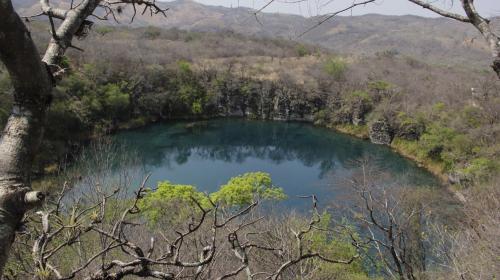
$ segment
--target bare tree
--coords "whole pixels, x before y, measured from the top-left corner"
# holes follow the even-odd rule
[[[369,257],[381,263],[387,276],[394,279],[412,280],[421,279],[421,275],[426,272],[426,249],[422,233],[427,214],[428,206],[410,195],[412,191],[396,190],[382,184],[377,183],[380,172],[367,161],[363,159],[360,163],[360,174],[355,178],[349,180],[359,200],[353,208],[355,220],[359,221],[363,233],[358,243],[366,245],[374,253]]]
[[[443,275],[443,279],[493,279],[500,274],[500,268],[497,257],[500,252],[500,247],[498,243],[500,228],[500,189],[498,184],[499,180],[493,180],[492,185],[483,187],[483,190],[472,189],[465,192],[463,196],[467,199],[467,203],[461,213],[461,220],[457,227],[453,227],[447,224],[443,225],[438,223],[434,223],[430,225],[433,241],[432,249],[435,257],[432,261],[441,269],[437,269],[437,275]]]
[[[30,182],[30,175],[33,160],[37,153],[43,133],[47,111],[51,102],[51,92],[57,78],[66,71],[59,64],[63,55],[68,48],[77,48],[72,43],[74,37],[84,37],[93,23],[86,18],[93,16],[102,19],[113,16],[118,5],[131,4],[135,9],[136,5],[144,6],[144,13],[148,10],[153,14],[165,12],[155,4],[154,0],[126,0],[113,2],[100,0],[83,0],[78,3],[71,2],[68,9],[51,7],[47,0],[41,0],[42,15],[48,16],[51,27],[52,37],[42,59],[27,28],[14,10],[10,0],[0,0],[0,59],[5,65],[10,75],[14,89],[14,106],[0,140],[0,277],[7,259],[15,234],[25,212],[32,207],[41,203],[45,196],[42,192],[31,191]],[[105,16],[94,14],[97,9],[103,9]],[[60,23],[56,28],[56,18]]]
[[[272,231],[272,223],[265,223],[264,217],[258,215],[257,207],[260,201],[255,201],[249,205],[239,209],[224,210],[214,203],[208,209],[193,198],[193,210],[191,218],[179,225],[173,225],[169,228],[160,228],[156,234],[151,232],[144,220],[139,214],[141,211],[139,202],[147,192],[146,184],[148,176],[142,182],[131,201],[119,203],[127,205],[121,208],[115,204],[122,188],[111,189],[102,187],[97,184],[92,186],[92,194],[96,198],[94,202],[86,204],[82,198],[68,199],[74,190],[71,183],[65,182],[60,192],[48,200],[48,204],[42,210],[27,216],[31,221],[28,228],[16,244],[21,252],[31,250],[31,256],[24,256],[14,253],[16,261],[23,264],[24,269],[16,274],[10,274],[13,279],[28,277],[40,280],[56,279],[117,280],[128,276],[149,277],[159,279],[228,279],[243,274],[246,279],[267,279],[276,280],[305,275],[306,271],[302,268],[298,273],[294,270],[297,266],[312,259],[327,263],[340,264],[349,264],[358,258],[358,254],[344,260],[332,258],[308,246],[311,233],[318,230],[329,230],[318,228],[322,218],[317,209],[317,202],[315,196],[304,197],[313,201],[311,219],[301,224],[296,231],[289,223],[282,230]],[[266,268],[252,263],[263,252],[271,252],[271,256],[263,257],[272,264]],[[66,266],[68,256],[74,256],[75,261]]]

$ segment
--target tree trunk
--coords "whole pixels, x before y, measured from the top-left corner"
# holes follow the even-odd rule
[[[30,191],[30,176],[33,159],[40,145],[47,110],[51,99],[52,79],[35,46],[29,32],[19,17],[14,11],[10,0],[0,0],[0,58],[7,68],[15,91],[14,96],[14,106],[0,140],[0,278],[6,263],[9,251],[14,240],[16,229],[20,226],[25,211],[44,200],[43,193]]]
[[[466,14],[469,19],[471,24],[474,25],[483,36],[489,45],[491,52],[493,62],[491,66],[497,75],[500,80],[500,38],[492,31],[489,20],[480,16],[473,4],[473,0],[462,0],[462,5]]]

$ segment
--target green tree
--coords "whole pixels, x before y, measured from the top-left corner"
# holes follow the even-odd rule
[[[228,183],[220,187],[220,190],[210,195],[212,200],[227,206],[244,206],[250,204],[256,200],[285,200],[287,197],[282,188],[274,186],[271,179],[270,174],[262,172],[250,172],[230,179]]]
[[[330,57],[325,63],[323,67],[325,72],[329,75],[334,79],[339,79],[343,78],[347,67],[346,63],[341,59],[337,57]]]
[[[213,193],[208,195],[198,191],[196,187],[191,185],[174,184],[168,181],[159,182],[156,190],[148,193],[144,199],[140,201],[139,205],[143,211],[144,215],[151,221],[153,225],[165,218],[177,221],[183,220],[195,211],[199,210],[196,201],[206,210],[212,207],[210,200],[224,208],[247,206],[256,200],[283,200],[287,197],[282,189],[273,185],[269,174],[261,172],[252,172],[231,178],[226,184],[220,187],[219,191]]]

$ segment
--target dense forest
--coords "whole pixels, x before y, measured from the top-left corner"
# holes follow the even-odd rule
[[[33,211],[22,209],[22,221],[15,226],[16,236],[2,279],[78,279],[101,280],[138,278],[179,279],[464,279],[494,279],[499,272],[498,260],[500,141],[500,84],[496,73],[475,63],[450,65],[390,49],[368,54],[340,54],[324,47],[280,38],[258,37],[227,30],[195,31],[148,26],[136,27],[90,24],[75,34],[78,47],[68,44],[66,53],[45,66],[58,68],[49,71],[53,90],[47,103],[46,124],[40,148],[28,170],[37,198],[47,196],[47,202]],[[216,191],[208,193],[191,186],[168,181],[148,182],[148,174],[137,189],[127,174],[112,182],[102,179],[134,160],[108,141],[109,135],[150,125],[181,120],[197,121],[215,118],[236,118],[262,120],[307,122],[392,148],[432,172],[443,183],[439,188],[397,189],[379,184],[378,177],[385,174],[363,159],[356,160],[357,170],[350,181],[355,204],[351,209],[339,211],[346,218],[337,221],[330,211],[320,209],[316,195],[301,197],[311,202],[310,212],[304,213],[271,214],[274,202],[287,199],[287,195],[265,172],[250,172],[231,178]],[[0,125],[7,128],[1,136],[7,137],[12,116],[22,116],[16,89],[20,81],[12,78],[5,65],[0,65]],[[38,50],[60,44],[49,32],[52,22],[26,20],[25,25]],[[11,215],[0,207],[0,220]],[[161,14],[154,2],[145,6]]]

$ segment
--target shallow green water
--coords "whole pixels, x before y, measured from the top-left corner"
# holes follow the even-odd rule
[[[127,151],[134,151],[139,163],[125,168],[141,167],[142,173],[151,172],[150,185],[155,185],[157,181],[167,180],[177,183],[196,185],[199,190],[211,192],[216,190],[230,178],[246,172],[261,171],[270,173],[275,184],[283,188],[291,199],[286,204],[301,208],[303,203],[293,197],[300,195],[316,194],[324,205],[336,201],[343,200],[349,189],[346,179],[352,178],[358,169],[353,161],[362,158],[369,157],[371,162],[384,172],[384,182],[393,185],[437,185],[437,179],[414,163],[400,156],[387,147],[378,145],[308,124],[295,122],[290,123],[282,122],[252,121],[235,119],[221,119],[199,122],[177,122],[153,125],[142,129],[123,132],[114,136],[115,141],[125,146]]]

